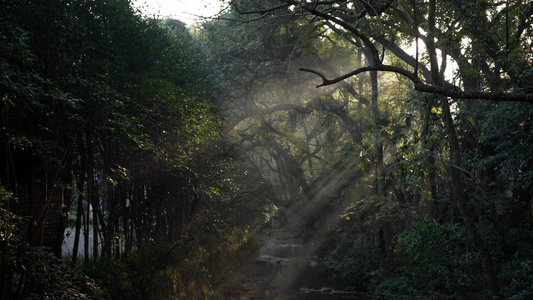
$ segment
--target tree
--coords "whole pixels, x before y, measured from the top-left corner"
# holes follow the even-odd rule
[[[493,295],[499,295],[500,291],[491,256],[477,229],[462,179],[461,150],[457,130],[450,107],[450,101],[477,99],[496,101],[515,101],[531,103],[532,97],[527,82],[531,82],[530,42],[527,36],[531,29],[531,7],[526,1],[518,1],[504,5],[495,2],[479,1],[463,5],[448,1],[402,1],[398,2],[336,1],[300,1],[289,0],[264,2],[246,1],[233,1],[237,11],[261,22],[267,16],[274,19],[289,14],[311,24],[318,24],[329,30],[354,41],[367,51],[366,57],[370,65],[356,67],[339,76],[326,75],[327,69],[320,66],[311,67],[311,63],[303,62],[300,70],[317,75],[322,81],[317,87],[329,86],[366,72],[382,71],[396,73],[408,79],[415,90],[436,95],[434,99],[441,103],[441,109],[450,151],[450,167],[449,172],[454,188],[454,196],[460,209],[470,236],[481,256],[488,285]],[[454,62],[454,72],[459,82],[445,76],[450,59]],[[399,60],[401,64],[387,64],[387,54]],[[431,101],[427,104],[426,120],[430,117],[433,106]],[[404,49],[412,45],[416,47],[413,55]],[[425,125],[423,140],[427,138],[429,126]],[[420,57],[421,50],[429,55]]]
[[[0,60],[2,66],[0,84],[1,165],[0,182],[20,200],[9,207],[10,212],[23,216],[24,223],[20,224],[21,246],[14,249],[2,249],[2,257],[15,251],[20,258],[30,249],[22,245],[47,246],[59,257],[70,207],[75,207],[75,252],[71,260],[75,265],[84,232],[84,265],[120,259],[121,254],[169,245],[172,251],[184,251],[184,244],[193,240],[195,232],[200,232],[202,239],[224,232],[224,236],[239,235],[245,239],[247,231],[239,229],[255,224],[262,211],[261,191],[265,189],[260,183],[253,184],[236,175],[246,171],[246,166],[239,164],[238,152],[220,140],[221,116],[214,102],[220,86],[204,46],[185,28],[169,26],[158,20],[141,18],[127,1],[112,2],[106,1],[3,1],[0,7],[4,13],[0,25],[0,47],[6,54]],[[226,202],[227,215],[217,215],[217,222],[226,222],[232,225],[217,231],[211,214],[205,213]],[[22,281],[33,276],[21,269],[5,271],[2,275],[2,286],[10,286],[15,271]],[[255,195],[254,201],[242,202],[245,195]],[[89,251],[89,234],[93,236],[92,254]],[[18,292],[23,296],[33,292],[23,288]],[[202,157],[212,155],[212,161],[205,163]],[[8,297],[9,290],[3,289],[1,298]],[[238,207],[242,215],[230,215]],[[226,182],[225,174],[235,179]],[[216,190],[225,190],[228,195],[222,195]]]

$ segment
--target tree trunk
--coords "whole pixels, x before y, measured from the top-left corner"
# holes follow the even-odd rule
[[[72,263],[75,265],[78,259],[79,245],[81,230],[83,210],[83,200],[82,202],[83,197],[81,191],[84,184],[83,173],[78,176],[77,187],[78,191],[77,200],[77,208],[75,224],[75,229],[74,242],[72,256]]]
[[[476,249],[480,255],[486,279],[488,283],[491,292],[496,298],[501,297],[499,284],[491,255],[476,226],[471,208],[468,204],[468,200],[465,191],[465,187],[461,175],[461,158],[459,145],[457,136],[451,115],[448,100],[443,96],[441,100],[442,104],[443,116],[448,137],[451,158],[450,174],[452,178],[454,196],[464,220],[465,227],[469,236],[472,240]]]
[[[77,208],[75,224],[75,229],[74,242],[72,256],[72,263],[76,264],[79,255],[79,246],[82,227],[82,217],[84,221],[83,196],[84,198],[83,192],[85,188],[86,180],[86,159],[84,158],[85,152],[84,148],[84,144],[81,131],[78,134],[78,147],[80,170],[79,174],[77,174],[76,187],[77,193]]]
[[[86,214],[84,214],[84,257],[85,263],[88,263],[90,254],[89,253],[89,242],[90,222],[90,203],[91,202],[87,201],[87,205],[85,210]],[[88,187],[88,180],[86,180],[86,190],[90,190]],[[88,194],[87,197],[89,197]]]
[[[94,165],[93,144],[91,139],[91,135],[87,134],[86,139],[86,145],[85,152],[87,171],[87,182],[86,186],[87,204],[87,221],[85,230],[87,234],[85,236],[85,248],[86,260],[88,260],[89,254],[89,241],[90,225],[92,222],[93,236],[93,259],[96,259],[98,256],[97,248],[98,232],[98,220],[96,212],[97,207],[95,199],[96,195],[95,190],[95,182]],[[92,209],[92,215],[91,212],[91,207]]]
[[[99,230],[98,217],[99,201],[98,188],[97,181],[95,177],[95,161],[93,145],[92,139],[92,135],[87,137],[87,173],[87,197],[88,202],[92,207],[92,215],[93,237],[93,258],[95,261],[98,257],[98,250]]]
[[[121,189],[120,191],[119,200],[121,204],[120,207],[122,210],[122,229],[125,235],[124,248],[125,253],[128,254],[131,252],[133,245],[134,231],[133,212],[131,212],[131,208],[133,204],[131,200],[129,206],[127,204],[127,198],[128,192]],[[133,198],[134,190],[133,192],[134,187],[130,187],[129,191],[130,191],[129,199],[133,199],[134,202],[136,198]],[[117,232],[119,232],[120,228],[117,221]]]
[[[374,139],[375,161],[376,185],[376,192],[380,199],[386,199],[387,197],[385,186],[384,176],[383,145],[381,137],[380,112],[379,113],[378,100],[379,96],[377,71],[370,71],[371,91],[371,107],[374,125]],[[382,253],[385,257],[387,261],[387,265],[392,268],[394,268],[394,263],[392,249],[392,228],[390,220],[384,217],[384,221],[380,230],[380,234]]]
[[[63,206],[61,209],[61,216],[59,228],[57,232],[57,240],[56,244],[54,248],[54,255],[59,258],[61,258],[63,253],[62,252],[65,232],[67,227],[70,208],[73,200],[73,194],[71,188],[66,188],[62,190],[63,200]],[[67,164],[66,171],[65,182],[69,187],[73,187],[72,180],[72,165],[71,161]]]
[[[375,152],[376,160],[375,158],[376,174],[376,184],[377,194],[381,197],[386,197],[385,184],[384,186],[383,167],[384,166],[383,159],[383,146],[381,138],[380,114],[378,106],[378,84],[377,71],[371,71],[370,76],[372,89],[371,106],[374,124],[374,144]]]
[[[440,96],[442,112],[450,150],[450,158],[451,162],[450,171],[451,178],[453,185],[453,194],[463,218],[466,230],[481,258],[486,278],[491,292],[494,297],[501,297],[500,288],[494,267],[493,261],[487,246],[484,242],[476,226],[471,208],[469,207],[461,172],[461,156],[457,133],[455,129],[454,122],[451,115],[448,99],[444,96]],[[439,72],[435,47],[434,38],[436,30],[435,26],[436,4],[436,0],[430,0],[429,4],[428,19],[428,25],[429,29],[427,43],[427,47],[430,60],[432,80],[434,85],[441,87],[443,86],[442,72]]]
[[[430,132],[432,109],[434,105],[436,96],[430,94],[426,104],[425,111],[423,116],[424,120],[421,134],[422,144],[422,148],[426,153],[425,161],[426,163],[426,169],[428,174],[430,197],[429,201],[431,204],[429,215],[439,222],[442,220],[442,211],[443,207],[442,202],[437,198],[436,181],[436,170],[434,152],[435,147],[434,142],[430,140],[431,130]]]

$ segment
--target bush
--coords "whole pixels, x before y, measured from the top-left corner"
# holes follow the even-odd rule
[[[488,218],[480,221],[481,233],[488,237],[486,239],[494,258],[496,268],[498,272],[502,293],[505,299],[522,300],[529,299],[533,299],[533,233],[525,226],[519,227],[500,225],[496,222],[488,221]]]
[[[379,264],[378,252],[363,246],[363,241],[364,237],[361,234],[357,235],[354,234],[350,235],[345,235],[337,236],[334,242],[334,248],[327,254],[325,262],[326,267],[335,279],[346,289],[363,291],[368,288],[374,270]]]
[[[381,283],[377,288],[374,295],[378,299],[487,299],[487,295],[480,294],[484,289],[484,279],[478,255],[467,243],[463,228],[457,225],[445,227],[430,221],[416,221],[398,236],[394,253],[398,266],[398,271],[396,275]]]
[[[21,237],[19,228],[23,219],[9,210],[10,204],[17,201],[9,191],[0,185],[0,248],[1,274],[0,281],[2,288],[0,292],[0,298],[4,299],[89,299],[100,296],[100,291],[94,282],[82,274],[76,271],[51,254],[49,249],[42,247],[30,247]]]
[[[249,239],[248,233],[244,230],[221,232],[219,236],[211,235],[203,235],[195,239],[150,249],[137,250],[118,259],[91,261],[87,264],[82,265],[83,270],[90,276],[96,279],[101,285],[107,298],[112,299],[198,299],[215,298],[218,292],[231,277],[232,272],[237,269],[244,260],[243,253],[249,251],[253,251],[257,246],[253,239]]]
[[[103,294],[95,282],[83,274],[73,269],[51,254],[50,250],[43,247],[26,247],[23,251],[20,258],[17,262],[18,268],[20,272],[16,275],[17,281],[13,283],[18,288],[13,298],[30,299],[98,299]]]

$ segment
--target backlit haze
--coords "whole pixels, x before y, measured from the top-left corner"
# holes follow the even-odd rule
[[[212,17],[219,13],[223,4],[221,0],[133,0],[133,6],[140,9],[145,15],[152,17],[154,16],[158,18],[169,18],[178,19],[189,25],[199,22],[206,18]]]

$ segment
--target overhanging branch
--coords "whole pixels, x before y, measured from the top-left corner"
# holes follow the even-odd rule
[[[237,4],[238,3],[233,3],[235,7],[235,10],[241,14],[261,14],[261,15],[265,14],[281,9],[286,8],[291,6],[291,4],[284,4],[277,6],[272,7],[263,9],[259,9],[250,11],[244,11],[240,10]]]
[[[232,122],[228,124],[227,129],[231,130],[241,122],[246,119],[251,117],[271,114],[280,111],[287,110],[291,110],[295,111],[299,113],[304,113],[308,112],[313,108],[309,107],[304,107],[292,104],[279,104],[270,108],[266,108],[261,110],[259,109],[248,111],[239,116],[234,117]]]
[[[335,84],[348,78],[369,71],[379,71],[392,72],[403,75],[413,82],[415,90],[423,92],[438,94],[457,99],[478,99],[505,102],[518,102],[533,103],[533,94],[505,92],[492,92],[470,91],[465,91],[458,89],[440,87],[424,83],[413,73],[402,68],[388,65],[379,65],[375,66],[368,66],[360,68],[335,78],[330,79],[320,72],[309,68],[299,68],[300,71],[312,73],[320,77],[324,81],[320,84],[316,88]]]
[[[371,71],[385,71],[397,73],[405,76],[411,80],[415,85],[418,83],[422,83],[420,79],[413,73],[399,67],[392,66],[388,65],[377,65],[375,66],[368,66],[359,68],[353,71],[332,79],[328,79],[325,75],[318,71],[307,68],[301,68],[298,70],[305,72],[309,72],[314,74],[320,77],[324,82],[316,87],[320,87],[334,84],[353,76],[366,72]]]

